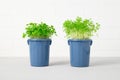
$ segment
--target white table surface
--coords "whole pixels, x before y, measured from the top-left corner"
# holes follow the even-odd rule
[[[29,58],[2,58],[4,57],[0,58],[0,80],[120,80],[120,58],[112,57],[114,58],[105,58],[107,57],[101,58],[91,58],[90,62],[90,66],[85,68],[71,67],[69,63],[69,59],[67,58],[50,58],[50,65],[47,67],[31,67],[29,63]]]

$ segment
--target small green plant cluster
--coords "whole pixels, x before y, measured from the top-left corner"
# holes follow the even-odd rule
[[[50,37],[54,34],[56,34],[56,32],[54,26],[50,25],[52,26],[50,26],[45,23],[41,22],[42,23],[31,23],[27,24],[25,29],[26,31],[27,32],[23,33],[23,38],[28,37],[30,37],[32,39],[46,39]]]
[[[94,35],[95,32],[96,34],[97,30],[99,30],[100,26],[100,24],[98,23],[92,23],[94,22],[90,19],[82,19],[81,17],[77,17],[76,20],[66,20],[63,24],[64,31],[66,34],[67,38],[78,39],[90,39],[90,37]]]

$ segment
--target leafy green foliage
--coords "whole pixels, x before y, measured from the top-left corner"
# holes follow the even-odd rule
[[[40,38],[45,39],[50,37],[54,34],[56,34],[56,32],[54,26],[50,25],[52,26],[50,26],[45,23],[41,22],[42,23],[31,23],[27,24],[25,29],[26,31],[27,32],[23,33],[23,38],[28,37],[29,37],[33,39],[37,39],[35,38],[39,39]]]
[[[98,29],[99,31],[100,25],[99,23],[92,23],[94,22],[90,19],[82,19],[81,17],[77,17],[76,20],[72,21],[74,20],[66,20],[63,24],[64,31],[66,34],[67,38],[78,39],[90,39],[90,37],[94,35],[97,31]]]

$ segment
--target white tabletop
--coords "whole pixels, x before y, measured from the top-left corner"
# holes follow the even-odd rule
[[[75,67],[71,67],[69,63],[69,59],[67,58],[50,58],[50,65],[47,67],[31,67],[29,63],[29,58],[0,58],[0,80],[120,80],[120,58],[91,58],[90,65],[89,67],[83,68]]]

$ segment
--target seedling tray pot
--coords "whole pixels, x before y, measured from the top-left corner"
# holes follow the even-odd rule
[[[76,67],[88,67],[89,65],[90,51],[90,47],[92,44],[92,40],[76,40],[70,39],[69,38],[68,43],[70,47],[70,60],[71,66]]]
[[[51,39],[28,39],[27,41],[29,46],[30,58],[31,67],[32,66],[39,67],[48,66],[49,64],[49,48],[51,44],[52,40],[51,42]]]

